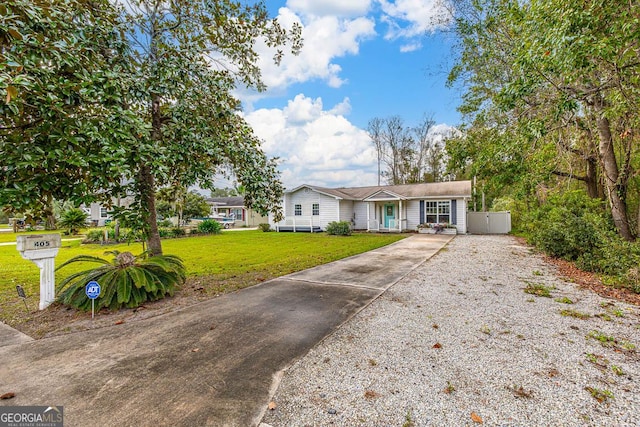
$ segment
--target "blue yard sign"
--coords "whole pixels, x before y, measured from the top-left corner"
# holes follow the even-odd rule
[[[89,282],[88,282],[85,288],[85,292],[88,298],[91,299],[92,303],[92,320],[94,317],[94,302],[96,298],[100,295],[101,289],[99,284],[95,281],[91,281]]]
[[[100,294],[101,290],[100,285],[95,281],[91,281],[86,285],[85,290],[85,292],[88,298],[93,300],[97,298]]]

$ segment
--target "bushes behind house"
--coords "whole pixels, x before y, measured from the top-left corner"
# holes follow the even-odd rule
[[[331,235],[350,236],[352,232],[350,223],[346,221],[341,221],[337,222],[333,221],[328,224],[326,228],[327,234]]]

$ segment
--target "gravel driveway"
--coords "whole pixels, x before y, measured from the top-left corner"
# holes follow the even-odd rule
[[[408,275],[287,370],[273,399],[274,409],[267,411],[262,422],[272,426],[463,426],[468,425],[531,426],[640,426],[640,309],[624,303],[606,299],[558,278],[552,266],[511,236],[457,236],[445,249]],[[550,297],[533,295],[550,290]]]

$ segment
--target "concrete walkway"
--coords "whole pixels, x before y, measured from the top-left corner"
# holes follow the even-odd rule
[[[104,425],[133,426],[254,426],[259,423],[284,369],[412,270],[439,251],[454,236],[416,235],[383,248],[286,276],[174,312],[137,322],[28,342],[14,338],[11,342],[5,328],[0,328],[0,344],[12,343],[0,347],[0,394],[15,392],[15,399],[0,400],[0,405],[64,405],[65,426]]]

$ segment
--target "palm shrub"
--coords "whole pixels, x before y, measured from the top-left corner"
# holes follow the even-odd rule
[[[85,287],[88,282],[95,281],[101,285],[101,294],[96,300],[97,308],[107,307],[112,310],[124,307],[134,308],[147,301],[162,299],[167,295],[172,295],[177,287],[185,282],[186,276],[186,269],[181,259],[177,256],[167,255],[148,257],[146,253],[136,256],[129,252],[109,251],[104,253],[113,255],[113,260],[108,260],[98,257],[86,255],[79,255],[60,265],[56,270],[76,262],[90,262],[102,264],[100,267],[84,270],[73,274],[62,280],[57,288],[58,300],[64,304],[69,305],[81,310],[88,311],[91,307],[91,300],[85,295]]]
[[[63,212],[59,221],[58,222],[58,228],[64,229],[69,234],[77,234],[81,228],[85,227],[88,216],[82,209],[77,208],[73,208]]]

